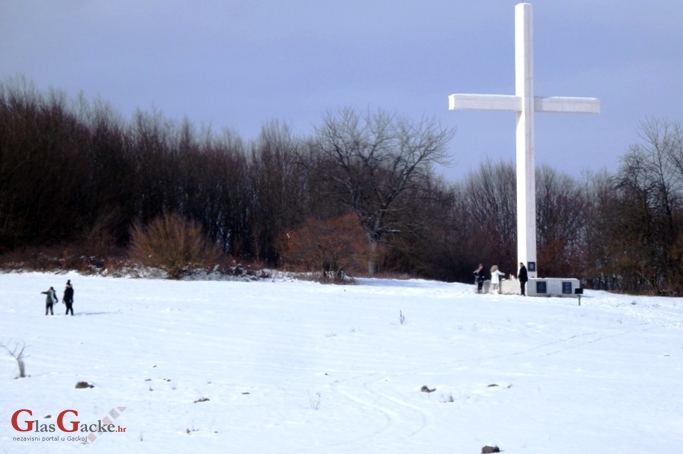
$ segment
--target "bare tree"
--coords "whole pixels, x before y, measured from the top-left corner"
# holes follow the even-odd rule
[[[471,217],[470,224],[472,229],[470,235],[479,255],[475,260],[499,264],[503,270],[516,270],[516,264],[516,181],[514,163],[501,161],[497,163],[486,161],[480,167],[478,171],[468,176],[463,187],[463,200],[467,205],[466,216]]]
[[[582,191],[574,179],[551,168],[544,165],[537,170],[536,181],[538,249],[538,261],[542,263],[547,276],[569,276],[576,275],[581,271],[582,233],[584,222],[584,212],[585,203]]]
[[[470,261],[463,256],[467,233],[467,219],[459,209],[461,197],[454,188],[439,177],[430,177],[411,187],[399,201],[397,207],[409,234],[388,235],[386,239],[387,247],[382,259],[385,269],[412,275],[444,280],[453,280],[457,278],[458,263]]]
[[[614,219],[610,225],[613,241],[618,247],[614,252],[613,261],[620,266],[617,271],[625,281],[625,286],[630,289],[651,291],[661,294],[680,294],[683,290],[681,279],[683,275],[683,186],[683,172],[679,160],[683,155],[680,125],[650,119],[641,124],[642,143],[631,146],[629,152],[623,157],[620,169],[614,180],[614,189],[618,198]]]
[[[368,240],[369,250],[368,273],[375,274],[378,270],[376,250],[386,234],[400,234],[410,227],[396,215],[396,203],[411,186],[428,177],[433,163],[446,163],[446,146],[453,134],[452,130],[444,129],[433,119],[423,119],[417,122],[393,116],[381,111],[362,115],[348,107],[325,116],[322,125],[316,128],[318,149],[322,159],[321,167],[329,184],[329,195],[350,207],[357,216]]]
[[[22,343],[20,347],[18,341],[11,350],[6,344],[0,344],[1,347],[5,348],[9,355],[13,357],[17,362],[19,370],[19,376],[16,378],[22,378],[26,377],[25,373],[24,354],[25,347],[25,343]]]
[[[585,171],[582,177],[580,187],[584,202],[583,225],[581,230],[582,258],[582,273],[587,283],[591,288],[610,289],[614,288],[612,268],[614,264],[611,241],[611,227],[615,218],[614,212],[617,205],[617,197],[614,190],[613,181],[613,176],[605,170],[596,173]]]
[[[298,165],[297,159],[302,141],[294,136],[288,126],[273,122],[263,127],[260,136],[252,145],[249,166],[249,177],[251,192],[253,237],[255,242],[255,258],[271,266],[277,265],[279,257],[275,245],[278,233],[293,226],[303,223],[305,218],[306,202],[304,168]]]

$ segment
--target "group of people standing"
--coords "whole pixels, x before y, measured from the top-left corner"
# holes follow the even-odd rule
[[[74,314],[73,311],[74,293],[74,289],[69,279],[66,284],[63,296],[62,301],[66,306],[66,311],[65,315],[69,315],[69,311],[73,317]],[[47,316],[49,311],[50,315],[54,315],[53,306],[59,302],[56,292],[52,286],[46,291],[40,293],[42,294],[46,294],[46,304],[45,315]]]
[[[500,278],[505,276],[505,274],[499,270],[497,265],[493,265],[490,270],[491,278],[491,293],[500,293]],[[483,284],[486,279],[486,273],[483,264],[480,263],[478,267],[474,272],[475,283],[477,287],[477,293],[482,293]],[[520,262],[520,268],[518,274],[518,278],[520,285],[521,295],[526,297],[525,292],[526,284],[528,281],[528,275],[527,270],[524,264]]]

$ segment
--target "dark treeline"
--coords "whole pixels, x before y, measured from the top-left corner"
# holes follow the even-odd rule
[[[103,257],[129,248],[132,229],[171,213],[196,223],[226,257],[267,266],[334,269],[344,267],[347,273],[389,272],[468,283],[477,264],[498,265],[503,272],[516,274],[516,204],[514,163],[487,162],[460,182],[448,183],[433,173],[432,165],[446,161],[446,146],[453,133],[429,119],[413,121],[380,112],[361,114],[347,108],[327,115],[309,137],[295,137],[287,127],[276,122],[265,125],[257,138],[247,142],[231,131],[197,130],[188,120],[172,122],[157,112],[138,112],[127,121],[105,103],[69,98],[57,91],[42,93],[23,80],[10,80],[0,86],[0,255],[59,246]],[[683,295],[683,133],[678,123],[648,119],[642,126],[642,142],[626,151],[616,174],[599,173],[573,178],[547,167],[537,168],[538,261],[542,276],[579,276],[587,287],[671,295]]]

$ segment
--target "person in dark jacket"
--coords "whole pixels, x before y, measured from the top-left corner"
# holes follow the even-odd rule
[[[483,265],[484,264],[479,264],[479,267],[473,272],[475,280],[475,284],[477,285],[477,293],[481,293],[483,284],[485,279],[485,271]]]
[[[72,308],[73,302],[74,290],[71,284],[70,280],[68,280],[66,286],[63,297],[62,301],[66,304],[66,311],[65,315],[68,315],[70,311],[72,316],[74,315],[73,310],[73,306]]]
[[[40,293],[42,294],[46,294],[46,310],[45,314],[47,317],[49,311],[51,315],[54,315],[53,308],[53,304],[58,303],[59,301],[55,291],[53,287],[50,287],[50,289]]]
[[[521,294],[522,296],[526,296],[525,293],[525,288],[526,284],[528,281],[528,275],[527,270],[523,263],[521,261],[520,263],[520,267],[518,275],[518,278],[520,282]]]

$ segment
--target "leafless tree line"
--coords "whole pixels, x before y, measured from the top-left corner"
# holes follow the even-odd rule
[[[382,112],[360,113],[349,108],[328,113],[308,137],[296,137],[285,124],[266,123],[257,139],[246,141],[232,131],[197,130],[188,119],[175,123],[158,112],[137,112],[127,121],[104,102],[70,99],[60,92],[39,93],[29,82],[15,78],[0,84],[0,255],[30,247],[77,244],[80,250],[103,256],[130,246],[132,232],[165,215],[176,215],[196,225],[225,256],[275,267],[306,264],[306,253],[343,263],[343,251],[357,258],[347,263],[353,273],[387,271],[467,283],[477,263],[496,264],[507,273],[516,273],[515,169],[510,162],[487,162],[460,182],[448,183],[434,174],[433,164],[446,162],[446,146],[454,133],[431,119],[411,120]],[[588,287],[667,294],[683,294],[683,240],[681,210],[683,191],[683,149],[680,123],[648,119],[642,126],[642,141],[627,151],[616,174],[601,172],[573,178],[548,167],[537,168],[538,262],[544,276],[579,276]],[[342,230],[347,232],[343,242],[331,240]],[[350,214],[360,229],[347,229]],[[362,270],[357,257],[366,259]]]

